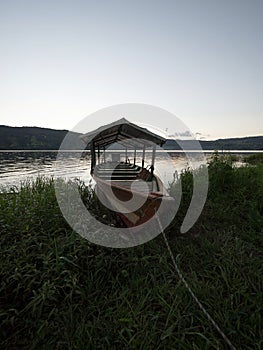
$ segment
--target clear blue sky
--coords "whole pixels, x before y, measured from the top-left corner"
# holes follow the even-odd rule
[[[212,138],[263,134],[263,0],[173,0],[169,1],[139,0],[106,1],[72,0],[0,0],[0,124],[23,126],[38,126],[63,129],[70,129],[80,120],[96,110],[112,105],[129,102],[139,102],[155,105],[168,110],[180,117],[194,133],[199,132]],[[152,120],[153,125],[174,132],[172,125],[163,125],[162,120]],[[91,129],[98,124],[91,120]]]

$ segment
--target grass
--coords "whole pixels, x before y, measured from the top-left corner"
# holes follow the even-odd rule
[[[263,164],[263,153],[258,153],[256,154],[252,154],[245,157],[244,156],[244,161],[249,164],[255,165],[261,163],[259,164]]]
[[[57,205],[53,180],[42,178],[33,183],[27,182],[19,188],[13,188],[13,193],[1,193],[0,198],[0,232],[1,246],[0,269],[0,318],[1,326],[0,339],[1,349],[190,349],[228,349],[223,340],[200,310],[174,272],[165,244],[161,235],[146,244],[130,249],[110,249],[94,245],[83,239],[70,228],[63,218]],[[233,167],[230,159],[215,154],[209,165],[209,191],[206,205],[198,221],[188,234],[180,235],[179,228],[191,200],[192,182],[192,172],[188,170],[182,174],[183,197],[178,214],[166,233],[179,266],[194,292],[206,308],[238,349],[261,349],[263,341],[261,308],[263,303],[262,280],[262,253],[263,201],[262,164],[238,168]],[[94,213],[98,211],[91,189],[79,184],[79,189],[87,204],[92,205]]]

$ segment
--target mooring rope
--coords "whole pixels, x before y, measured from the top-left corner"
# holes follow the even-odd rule
[[[156,214],[157,220],[163,236],[172,261],[175,269],[179,277],[192,297],[198,305],[207,318],[229,346],[231,350],[236,350],[235,346],[233,345],[229,339],[221,329],[212,317],[204,307],[199,300],[192,290],[188,283],[185,279],[175,260],[174,255],[171,249],[168,241],[164,231],[162,228],[162,226],[157,213]]]

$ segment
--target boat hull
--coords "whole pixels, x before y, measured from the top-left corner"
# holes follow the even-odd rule
[[[127,227],[134,227],[145,223],[156,215],[161,205],[162,201],[170,202],[171,204],[174,199],[170,197],[164,189],[154,192],[143,192],[137,191],[131,188],[127,187],[127,183],[123,186],[113,181],[107,181],[94,176],[93,176],[96,183],[96,193],[102,203],[107,207],[114,211],[122,220]],[[136,207],[130,210],[130,202],[132,199]],[[161,180],[157,179],[157,182]]]

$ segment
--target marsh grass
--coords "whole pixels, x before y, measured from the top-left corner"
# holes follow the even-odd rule
[[[0,293],[1,349],[190,349],[227,349],[226,345],[200,310],[174,272],[166,247],[161,236],[143,245],[130,249],[109,249],[94,245],[83,239],[70,228],[63,218],[57,205],[53,179],[38,178],[34,183],[26,182],[19,188],[13,188],[12,193],[3,192],[0,196],[0,235],[1,241],[0,276],[1,286]],[[167,231],[172,250],[185,277],[202,303],[238,349],[261,349],[263,341],[261,308],[263,303],[262,284],[262,211],[263,195],[262,182],[263,166],[234,168],[229,160],[215,155],[209,165],[209,190],[207,202],[200,218],[188,234],[179,236],[179,228],[191,200],[192,174],[189,169],[182,174],[183,197],[178,215]],[[98,209],[92,190],[79,183],[79,189],[84,201],[98,214]]]

